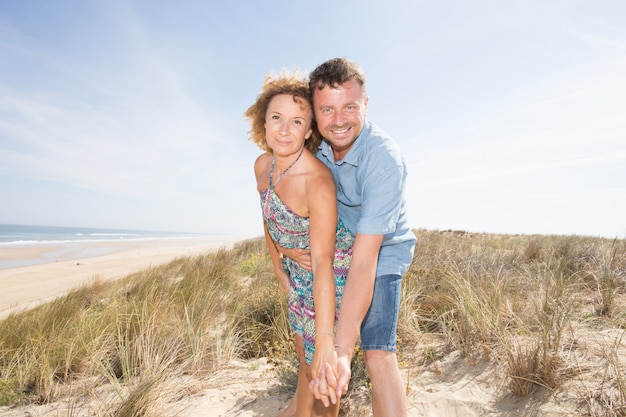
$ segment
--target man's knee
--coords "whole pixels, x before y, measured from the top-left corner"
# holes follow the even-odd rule
[[[368,373],[371,377],[373,373],[377,374],[378,373],[383,372],[391,365],[397,364],[396,354],[395,352],[380,350],[368,350],[364,352],[364,359],[365,363]]]

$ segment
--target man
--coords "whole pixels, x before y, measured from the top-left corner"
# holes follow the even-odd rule
[[[334,402],[337,397],[346,392],[350,377],[350,364],[354,347],[360,333],[366,368],[372,384],[372,405],[374,417],[399,417],[407,415],[406,395],[399,369],[396,353],[396,333],[401,293],[401,281],[412,260],[416,238],[408,223],[405,199],[406,165],[397,143],[366,118],[368,101],[365,74],[357,64],[345,58],[335,58],[322,63],[309,76],[316,122],[324,140],[317,155],[332,171],[337,187],[338,214],[355,238],[352,258],[340,309],[335,341],[338,358],[336,379],[330,367],[318,378],[311,381],[311,388],[315,395],[327,403],[329,397]],[[301,263],[306,262],[301,254],[283,252]]]

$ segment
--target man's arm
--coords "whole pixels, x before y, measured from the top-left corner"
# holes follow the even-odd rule
[[[310,250],[305,249],[293,248],[286,248],[278,244],[275,245],[278,252],[283,256],[287,257],[291,259],[302,267],[308,270],[312,270],[312,265],[311,261]]]

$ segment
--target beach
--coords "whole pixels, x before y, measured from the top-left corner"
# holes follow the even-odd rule
[[[235,243],[246,238],[239,236],[205,236],[201,237],[182,237],[178,238],[68,242],[44,242],[34,245],[0,246],[0,265],[18,265],[0,270],[0,285],[2,292],[0,299],[0,319],[7,317],[11,313],[30,308],[65,294],[73,288],[92,282],[96,279],[107,280],[119,278],[144,269],[166,263],[179,257],[192,256],[224,248],[229,248]]]
[[[623,365],[626,352],[623,329],[571,320],[564,335],[563,372],[570,372],[554,391],[538,387],[526,396],[512,395],[506,362],[489,346],[482,346],[478,356],[467,356],[460,350],[442,344],[434,333],[420,332],[416,340],[401,342],[401,374],[405,385],[409,417],[431,417],[454,416],[458,417],[499,416],[525,417],[530,416],[555,417],[578,415],[585,406],[595,404],[595,398],[586,393],[608,392],[620,399],[611,380],[603,375],[613,368],[604,362],[607,357]],[[254,237],[232,236],[207,236],[146,239],[124,239],[100,241],[50,242],[16,245],[0,245],[0,285],[2,289],[0,300],[0,318],[5,318],[11,313],[30,308],[63,295],[72,289],[95,280],[113,280],[179,258],[207,253],[223,248],[228,249],[237,243]],[[163,406],[171,407],[172,413],[161,414],[182,417],[232,417],[277,416],[289,403],[291,396],[280,389],[281,384],[273,359],[265,357],[253,359],[234,358],[207,375],[177,375],[165,388],[175,394],[176,400]],[[109,415],[95,411],[107,406],[106,398],[115,398],[115,391],[111,384],[101,384],[94,388],[86,378],[84,390],[79,379],[60,389],[54,401],[43,404],[36,402],[0,407],[0,417],[40,417]],[[348,401],[345,416],[372,417],[367,391],[360,390]],[[473,248],[477,239],[449,234],[454,241],[468,240],[467,246]],[[623,311],[622,293],[616,302],[620,307],[614,311]],[[432,232],[429,239],[441,238],[441,234]],[[75,389],[82,394],[69,395]],[[10,262],[20,266],[6,267]]]

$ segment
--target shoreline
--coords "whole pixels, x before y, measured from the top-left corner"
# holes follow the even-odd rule
[[[90,282],[97,278],[103,280],[117,279],[150,267],[160,265],[180,257],[193,256],[214,251],[223,248],[230,249],[235,243],[254,238],[239,236],[211,236],[206,237],[157,238],[149,239],[100,241],[72,243],[45,243],[33,245],[0,247],[0,266],[4,266],[0,271],[0,285],[2,292],[0,299],[0,320],[15,312],[28,309],[63,295],[75,288]]]

